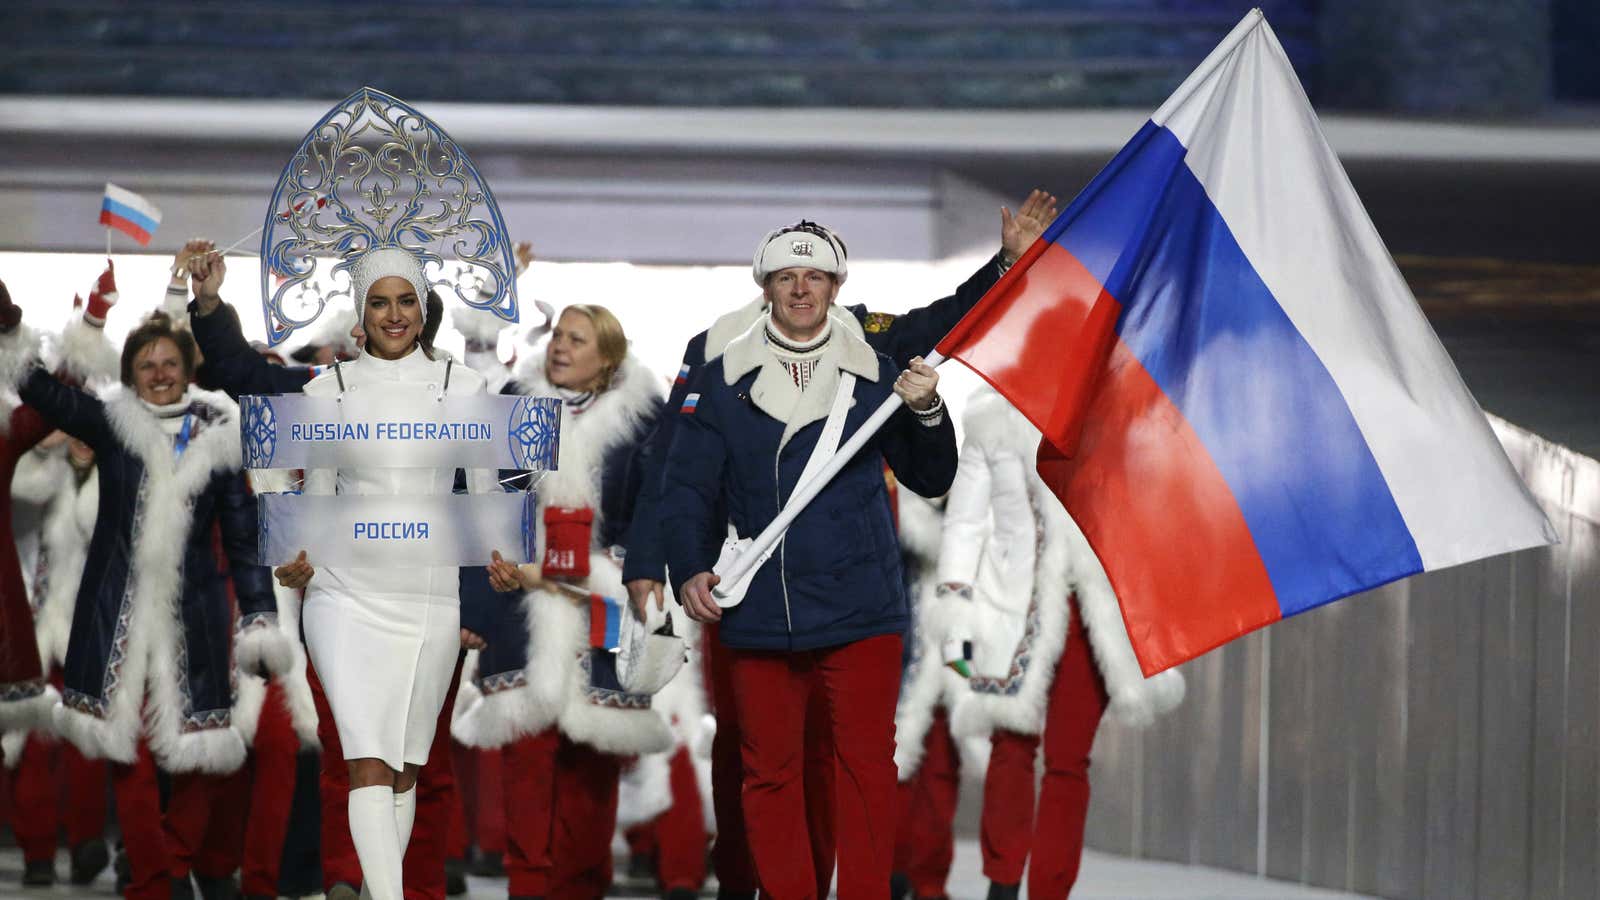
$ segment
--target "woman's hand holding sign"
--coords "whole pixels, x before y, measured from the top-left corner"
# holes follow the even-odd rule
[[[307,560],[307,553],[303,549],[294,560],[275,569],[273,574],[282,586],[293,589],[304,589],[315,573],[315,569]]]
[[[519,573],[519,568],[516,564],[504,559],[497,550],[492,552],[491,562],[487,567],[491,585],[496,591],[504,593],[520,590],[523,586]]]

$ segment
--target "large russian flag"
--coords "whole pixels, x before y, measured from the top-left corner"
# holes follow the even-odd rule
[[[140,195],[108,182],[105,187],[99,219],[99,223],[127,234],[143,246],[148,245],[162,218],[160,210]]]
[[[1283,50],[1258,10],[1244,19],[938,348],[974,368],[1043,431],[1038,471],[1086,533],[1117,591],[1130,637],[1145,673],[1153,674],[1281,618],[1411,574],[1556,541],[1555,533],[1516,474],[1396,268],[1329,145]]]

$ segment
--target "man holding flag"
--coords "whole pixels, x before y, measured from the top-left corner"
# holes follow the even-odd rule
[[[742,732],[744,818],[762,892],[779,900],[816,897],[818,889],[805,829],[806,800],[801,779],[807,704],[813,681],[823,694],[832,726],[840,898],[880,897],[889,883],[896,799],[893,724],[908,606],[881,464],[886,458],[902,486],[928,497],[945,493],[955,473],[954,429],[936,393],[937,373],[918,358],[904,372],[828,315],[845,273],[842,247],[821,233],[786,231],[772,233],[758,249],[753,275],[762,286],[770,310],[706,367],[681,405],[663,484],[663,527],[669,568],[681,582],[677,596],[695,620],[720,623],[717,638],[729,651],[735,707]],[[717,548],[730,520],[740,535],[754,535],[775,518],[786,498],[836,450],[841,433],[855,430],[893,392],[908,404],[793,523],[778,556],[756,573],[742,602],[724,611],[713,596]]]

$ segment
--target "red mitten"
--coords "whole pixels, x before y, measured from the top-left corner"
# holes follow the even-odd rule
[[[103,326],[110,309],[119,299],[115,281],[112,261],[108,258],[106,269],[99,278],[95,288],[91,291],[87,307],[84,313],[84,319],[95,326]]]
[[[546,529],[546,548],[543,565],[543,574],[552,577],[580,578],[587,577],[590,571],[589,553],[592,541],[593,509],[586,507],[571,508],[563,507],[550,507],[545,510],[543,519]]]

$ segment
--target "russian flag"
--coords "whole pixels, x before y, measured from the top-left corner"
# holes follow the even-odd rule
[[[1245,18],[938,347],[976,370],[1042,430],[1038,471],[1088,537],[1117,591],[1130,638],[1146,674],[1154,674],[1274,621],[1396,579],[1557,540],[1421,312],[1336,159],[1283,50],[1258,10]]]
[[[142,196],[107,182],[105,188],[99,219],[99,223],[127,234],[142,246],[148,246],[162,219],[160,210]]]
[[[592,592],[589,596],[589,627],[590,647],[598,649],[614,650],[618,648],[622,608],[620,601]]]

